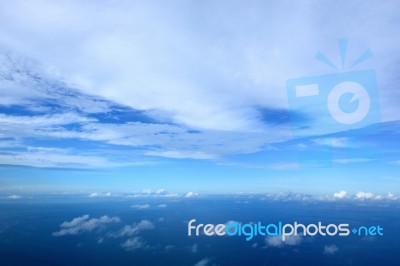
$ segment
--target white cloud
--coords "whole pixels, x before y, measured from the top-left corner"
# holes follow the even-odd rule
[[[110,192],[106,193],[94,192],[88,195],[90,196],[87,197],[93,197],[91,198],[98,197],[110,197],[111,195],[111,193]]]
[[[345,164],[352,163],[362,163],[374,161],[374,159],[368,158],[345,158],[341,159],[337,159],[331,160],[335,163]]]
[[[66,221],[62,223],[60,227],[68,228],[69,227],[74,227],[82,223],[88,219],[89,219],[90,216],[88,214],[78,217],[74,218],[69,222]]]
[[[170,151],[149,151],[145,153],[146,155],[153,156],[168,157],[166,158],[183,159],[187,158],[194,159],[214,159],[218,158],[218,156],[214,154],[208,154],[204,152],[192,150],[193,151],[191,151],[190,151],[168,150]]]
[[[396,41],[392,38],[397,35],[398,23],[395,19],[398,3],[393,1],[386,4],[358,5],[358,12],[352,12],[353,4],[336,5],[334,1],[319,6],[310,2],[293,4],[293,8],[287,9],[287,2],[261,3],[249,7],[238,1],[228,6],[216,2],[206,15],[208,19],[198,27],[200,17],[192,18],[196,10],[188,4],[172,5],[161,2],[124,2],[117,5],[88,3],[83,4],[79,1],[27,4],[23,1],[2,2],[0,16],[3,27],[0,32],[2,42],[39,57],[56,66],[72,82],[89,92],[94,92],[139,109],[157,109],[170,113],[170,117],[176,122],[209,129],[235,130],[257,128],[261,123],[253,115],[250,106],[255,103],[282,107],[286,107],[286,92],[280,89],[288,78],[327,70],[323,67],[310,60],[319,48],[332,55],[336,46],[329,43],[341,36],[352,36],[356,41],[352,47],[354,52],[360,52],[368,44],[375,52],[393,56],[382,56],[383,60],[377,58],[377,71],[385,82],[393,81],[396,75],[384,72],[398,61]],[[396,99],[390,100],[391,90],[382,90],[384,102],[382,106],[385,116],[390,110],[393,117],[397,117]],[[330,32],[330,38],[319,38],[326,32]],[[287,24],[277,32],[276,27]],[[250,13],[254,20],[247,20]],[[287,40],[297,39],[296,44]],[[336,23],[321,23],[322,20]],[[206,2],[199,6],[205,8]]]
[[[290,192],[281,192],[279,193],[268,193],[264,194],[264,198],[265,200],[282,201],[309,201],[320,200],[324,200],[327,198],[313,195],[305,194]]]
[[[323,146],[327,146],[337,148],[345,148],[348,146],[348,142],[347,138],[343,138],[345,137],[341,138],[318,138],[313,140],[313,142],[319,145]]]
[[[132,205],[131,208],[138,209],[138,210],[150,208],[150,205],[148,204],[141,204],[137,205]]]
[[[76,139],[102,142],[113,145],[120,145],[132,147],[151,146],[157,146],[157,149],[146,149],[142,150],[143,155],[181,159],[187,158],[198,159],[215,159],[228,154],[249,153],[259,151],[266,142],[281,140],[285,138],[284,134],[270,135],[263,132],[232,132],[210,131],[200,131],[193,133],[183,126],[164,124],[156,124],[136,122],[121,124],[103,123],[72,113],[42,116],[20,116],[0,115],[0,133],[5,136],[22,138],[27,137],[33,137],[61,139]],[[22,153],[12,159],[12,164],[23,164],[34,165],[34,162],[26,161],[20,156],[31,157],[36,156]],[[68,156],[68,154],[59,154],[42,150],[41,153],[48,157],[45,161],[56,160],[52,165],[57,164],[56,156]],[[111,165],[100,157],[88,156],[91,161],[81,160],[83,162],[91,163],[96,166],[98,160],[103,165]],[[81,127],[77,129],[65,128],[72,123],[81,123]],[[58,160],[73,160],[72,155]],[[235,141],[235,145],[230,144]]]
[[[347,192],[343,190],[339,191],[341,192],[335,192],[334,194],[334,198],[341,199],[343,199],[347,197]]]
[[[396,195],[390,192],[387,194],[387,199],[392,200],[396,200],[399,198],[395,196]]]
[[[0,114],[0,125],[9,129],[18,126],[23,125],[27,129],[35,129],[39,127],[44,127],[62,125],[66,125],[74,123],[84,123],[88,122],[95,121],[95,119],[91,119],[74,113],[66,113],[62,114],[49,115],[35,116],[20,116]]]
[[[292,246],[301,244],[302,240],[303,242],[303,237],[300,235],[293,235],[285,238],[285,241],[283,241],[281,236],[276,236],[266,237],[265,241],[266,243],[266,247],[276,247],[281,248],[285,246],[286,245]]]
[[[210,265],[211,261],[211,259],[209,258],[203,258],[203,259],[194,264],[194,266],[205,266]]]
[[[339,249],[338,248],[336,245],[329,245],[327,246],[328,245],[324,246],[324,254],[328,255],[332,255],[336,253],[336,251],[337,253]]]
[[[63,82],[57,81],[57,77],[47,76],[39,71],[39,73],[29,74],[31,70],[24,65],[13,63],[7,66],[10,75],[21,72],[21,79],[14,78],[14,86],[23,89],[18,93],[18,97],[29,97],[9,104],[22,104],[32,111],[61,112],[56,114],[46,115],[12,115],[0,114],[0,132],[3,136],[23,138],[27,137],[32,138],[75,139],[102,142],[114,145],[121,145],[133,147],[147,146],[156,146],[158,149],[142,149],[143,155],[181,159],[185,158],[200,159],[215,159],[231,153],[252,153],[260,150],[267,141],[287,139],[284,132],[277,134],[266,134],[260,130],[234,131],[217,131],[213,130],[189,131],[187,126],[177,124],[143,123],[139,122],[119,123],[102,123],[88,115],[92,113],[101,112],[106,113],[117,108],[115,103],[96,97],[87,95],[73,89]],[[43,150],[32,153],[19,152],[13,151],[13,156],[4,155],[0,160],[5,164],[49,167],[73,165],[108,166],[117,166],[111,162],[100,156],[69,154],[60,150]],[[59,107],[53,109],[45,105],[48,100],[55,101]],[[6,92],[2,91],[6,96],[17,90],[13,88]],[[40,63],[31,65],[34,70],[40,67]],[[10,63],[1,59],[0,52],[0,73],[2,63]],[[31,76],[36,76],[42,78],[41,83]],[[79,127],[69,128],[70,124],[79,124]],[[146,114],[154,114],[154,111],[142,111]],[[23,60],[19,56],[11,61]],[[8,147],[14,147],[9,143],[3,142]],[[74,112],[70,110],[80,109],[81,112]],[[35,94],[30,95],[29,91],[35,91]],[[236,145],[230,145],[233,141]]]
[[[15,140],[0,140],[0,148],[4,149],[5,148],[10,148],[21,147],[22,145],[19,141],[14,139]]]
[[[377,195],[373,198],[376,200],[382,200],[385,198],[381,195]]]
[[[142,190],[142,193],[145,194],[152,194],[153,192],[149,189],[146,188]]]
[[[359,191],[361,192],[357,192],[357,195],[356,193],[355,198],[361,200],[365,200],[365,199],[369,200],[374,198],[374,194],[370,192],[365,192]]]
[[[193,198],[198,196],[199,194],[195,192],[190,192],[186,193],[184,197],[187,198]]]
[[[9,199],[19,199],[22,197],[19,195],[12,195],[7,197]]]
[[[135,237],[128,239],[121,245],[125,250],[130,251],[134,251],[140,249],[148,249],[149,247],[146,243],[146,242],[141,239],[143,238],[138,237]]]
[[[157,189],[155,192],[155,194],[168,194],[168,191],[166,189],[162,188],[161,189]]]
[[[138,192],[126,195],[127,198],[176,198],[181,196],[180,194],[176,193],[171,193],[164,189],[159,189],[155,191],[153,191],[149,189],[144,189],[140,192]]]
[[[160,204],[156,207],[162,208],[166,208],[167,206],[167,204]]]
[[[94,141],[100,141],[116,145],[121,145],[134,147],[145,146],[159,146],[161,149],[147,150],[143,153],[148,156],[155,156],[181,159],[185,158],[202,159],[214,159],[227,154],[236,153],[250,153],[259,151],[266,142],[287,139],[284,133],[272,136],[263,132],[240,132],[200,131],[196,133],[189,132],[185,127],[175,125],[157,124],[135,122],[126,124],[116,124],[86,123],[79,132],[64,131],[59,129],[49,132],[47,131],[43,133],[51,137],[65,138],[79,138]],[[235,145],[231,145],[234,141]]]
[[[189,247],[190,252],[194,254],[198,253],[198,244],[196,243],[194,244],[193,245]]]
[[[139,223],[130,225],[126,225],[117,233],[112,236],[119,237],[129,237],[139,233],[140,232],[146,230],[150,230],[155,228],[154,224],[148,220],[141,220]]]
[[[85,167],[89,166],[104,167],[114,165],[115,167],[119,163],[114,163],[105,158],[92,156],[81,155],[65,154],[61,154],[54,152],[21,152],[13,151],[8,154],[0,154],[0,160],[1,164],[12,165],[28,166],[39,167],[61,167],[66,166],[71,167]]]
[[[87,214],[80,217],[75,218],[70,221],[63,222],[60,226],[60,230],[51,234],[54,236],[77,235],[86,232],[90,232],[107,224],[114,223],[120,223],[120,217],[110,217],[106,215],[98,218],[94,218],[88,219],[91,217]]]
[[[380,195],[376,195],[371,192],[363,192],[361,191],[355,194],[349,194],[347,191],[341,190],[342,191],[336,192],[332,195],[313,195],[297,193],[290,192],[280,193],[270,193],[264,194],[264,200],[283,201],[330,201],[334,199],[339,199],[360,200],[396,200],[400,199],[400,198],[389,192],[386,196]]]

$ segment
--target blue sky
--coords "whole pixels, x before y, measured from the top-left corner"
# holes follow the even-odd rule
[[[305,1],[295,4],[288,1],[253,1],[249,3],[238,1],[130,1],[114,3],[110,1],[87,2],[71,1],[15,1],[0,4],[0,187],[2,191],[64,192],[125,191],[164,188],[170,191],[211,193],[292,191],[316,194],[330,194],[342,190],[350,192],[369,191],[376,193],[400,192],[398,177],[400,163],[398,138],[400,126],[398,75],[400,23],[397,13],[400,4],[395,1],[378,2],[352,1],[348,3]],[[327,112],[329,87],[318,97],[302,102],[291,97],[286,86],[288,80],[311,77],[318,82],[339,82],[344,76],[371,86],[369,114],[359,124],[338,124]],[[349,94],[340,104],[351,114],[365,99],[352,100]],[[370,79],[346,72],[372,70],[374,83],[365,82]],[[327,57],[338,70],[315,59],[318,52]],[[351,68],[365,51],[372,51],[373,56]],[[326,75],[336,75],[335,80],[319,78]]]

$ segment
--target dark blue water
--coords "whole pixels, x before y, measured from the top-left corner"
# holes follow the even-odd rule
[[[243,199],[232,197],[208,197],[200,199],[142,199],[87,199],[68,196],[64,198],[29,199],[17,201],[4,201],[0,203],[0,265],[194,265],[200,262],[204,265],[399,265],[400,257],[400,233],[398,227],[400,223],[400,209],[398,202],[365,202],[345,201],[341,202],[311,201],[270,201],[255,197]],[[371,225],[379,225],[384,228],[384,236],[369,236],[325,237],[319,236],[302,238],[300,242],[293,245],[268,246],[264,237],[258,236],[247,242],[244,237],[187,237],[187,222],[193,218],[202,223],[223,223],[233,220],[245,223],[252,222],[274,223],[280,221],[286,223],[300,222],[305,224],[321,222],[326,223],[348,223],[352,226]],[[51,233],[60,230],[60,224],[89,213],[90,218],[98,218],[104,215],[120,218],[120,222],[104,224],[89,231],[84,231],[75,235],[55,236]],[[142,220],[149,220],[155,228],[137,232],[130,236],[112,237],[126,225],[136,224]],[[139,238],[140,244],[128,250],[122,246],[130,238]],[[149,208],[135,209],[130,206],[148,204]],[[325,252],[325,247],[335,246],[334,251],[330,253]],[[159,207],[160,204],[166,204],[166,207]]]

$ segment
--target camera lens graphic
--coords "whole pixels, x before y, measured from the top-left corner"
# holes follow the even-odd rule
[[[347,81],[338,84],[331,90],[328,96],[328,110],[332,117],[339,123],[348,125],[357,123],[361,121],[365,118],[368,113],[370,109],[370,98],[368,93],[363,86],[362,87],[359,83]],[[350,102],[351,103],[358,100],[359,101],[358,108],[353,112],[344,112],[340,106],[340,98],[345,94],[352,94],[353,96]]]

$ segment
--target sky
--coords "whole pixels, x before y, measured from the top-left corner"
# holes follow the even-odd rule
[[[399,1],[300,1],[179,1],[2,1],[0,11],[0,189],[3,193],[47,192],[119,192],[161,188],[178,192],[222,193],[249,192],[257,193],[291,191],[315,194],[330,194],[343,190],[353,193],[364,191],[375,193],[400,193],[398,172],[400,166],[399,145],[400,115],[397,65],[400,59],[400,18],[397,11],[400,6]],[[333,119],[332,112],[345,117],[362,108],[367,98],[367,112],[358,123],[349,123]],[[314,97],[297,97],[296,85],[319,84],[320,93]],[[345,81],[350,82],[353,90],[336,99],[342,111],[335,109],[333,87]]]

